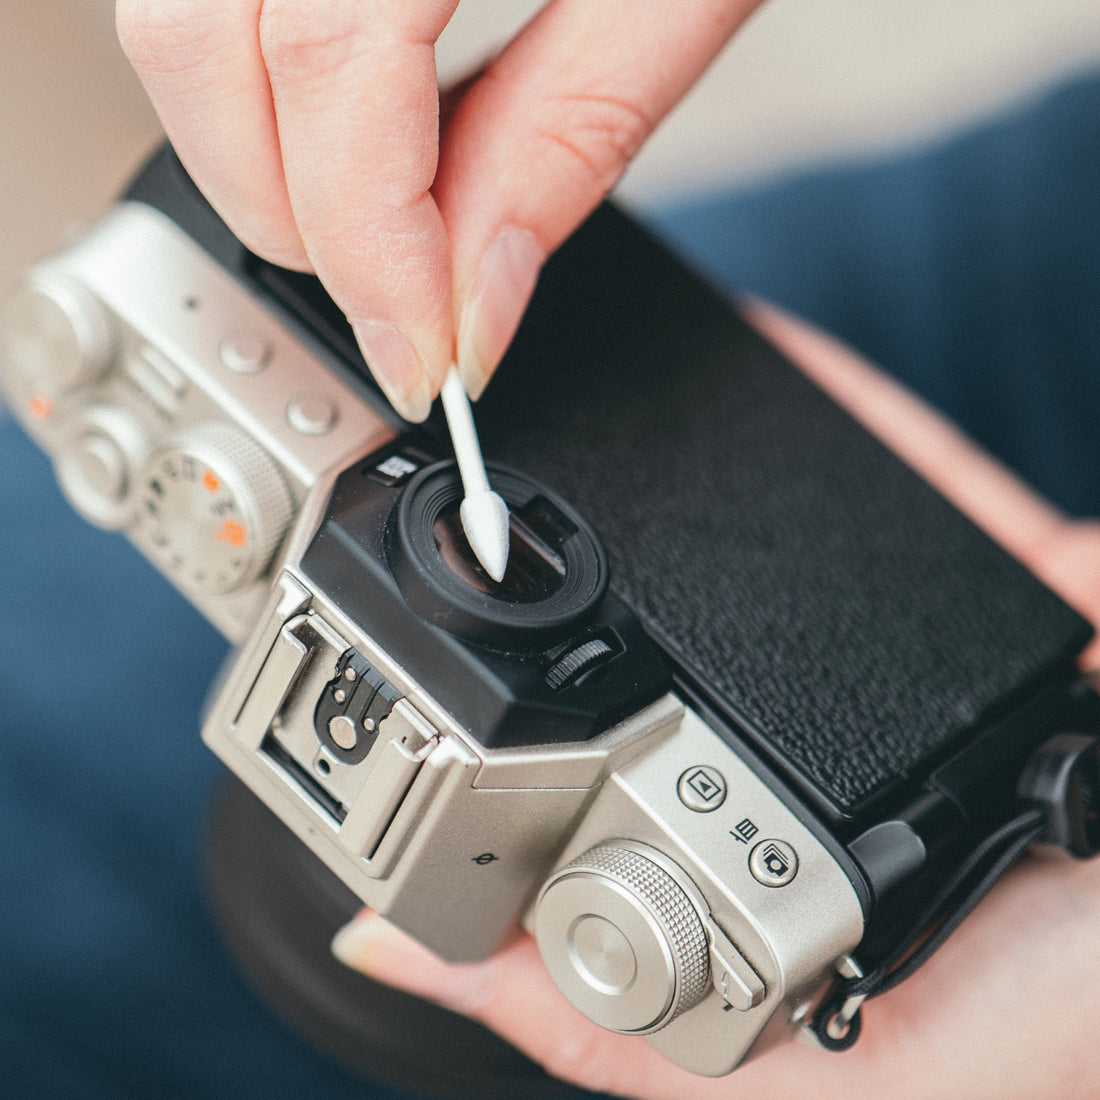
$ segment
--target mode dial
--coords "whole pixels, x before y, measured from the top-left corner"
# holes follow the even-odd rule
[[[115,344],[113,327],[106,308],[85,285],[65,273],[41,269],[28,275],[8,291],[0,302],[0,365],[18,399],[30,402],[22,411],[39,420],[49,417],[59,396],[96,379],[111,360]]]
[[[709,964],[708,939],[699,913],[677,868],[658,854],[628,841],[593,848],[557,871],[541,891],[532,929],[545,965],[564,995],[584,1014],[605,1028],[626,1033],[652,1033],[701,1000],[708,990]]]
[[[285,534],[293,516],[293,500],[278,466],[256,442],[234,426],[210,421],[195,428],[174,443],[155,452],[149,460],[139,484],[138,521],[152,552],[169,574],[188,587],[215,594],[227,593],[243,586],[263,572]]]

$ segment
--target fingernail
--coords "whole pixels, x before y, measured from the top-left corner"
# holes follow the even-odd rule
[[[423,362],[406,335],[401,329],[389,322],[365,320],[351,322],[356,337],[374,377],[397,412],[407,420],[419,423],[426,419],[430,411],[432,400],[428,374]]]
[[[511,342],[535,287],[539,271],[547,256],[532,231],[509,225],[501,230],[482,256],[472,294],[465,304],[460,321],[458,347],[458,369],[467,393],[475,400],[481,395],[489,379]]]
[[[367,912],[357,916],[336,933],[331,944],[331,952],[338,961],[351,968],[362,971],[369,970],[371,958],[378,947],[383,946],[391,940],[393,933],[392,926],[373,912]]]

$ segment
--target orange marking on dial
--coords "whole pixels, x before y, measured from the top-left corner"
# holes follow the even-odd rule
[[[29,397],[28,404],[29,412],[32,418],[39,421],[43,421],[50,418],[56,409],[53,400],[45,394],[34,394]]]
[[[245,528],[241,523],[230,520],[225,520],[216,536],[218,541],[225,542],[235,548],[240,548],[247,542],[247,536]]]
[[[212,494],[217,493],[220,488],[220,481],[211,469],[207,469],[204,473],[201,480],[202,485]]]

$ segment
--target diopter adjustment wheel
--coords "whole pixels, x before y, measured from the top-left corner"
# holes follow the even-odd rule
[[[640,1035],[656,1031],[702,1000],[709,987],[708,939],[699,913],[674,867],[656,853],[651,859],[643,846],[625,842],[592,848],[557,871],[542,890],[534,917],[534,934],[545,965],[564,995],[585,1015],[607,1029]]]

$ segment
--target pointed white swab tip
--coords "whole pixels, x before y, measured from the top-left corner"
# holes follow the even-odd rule
[[[481,565],[497,583],[501,582],[506,572],[509,554],[509,516],[507,505],[498,494],[490,490],[469,495],[463,501],[460,508],[460,519],[469,544]]]

